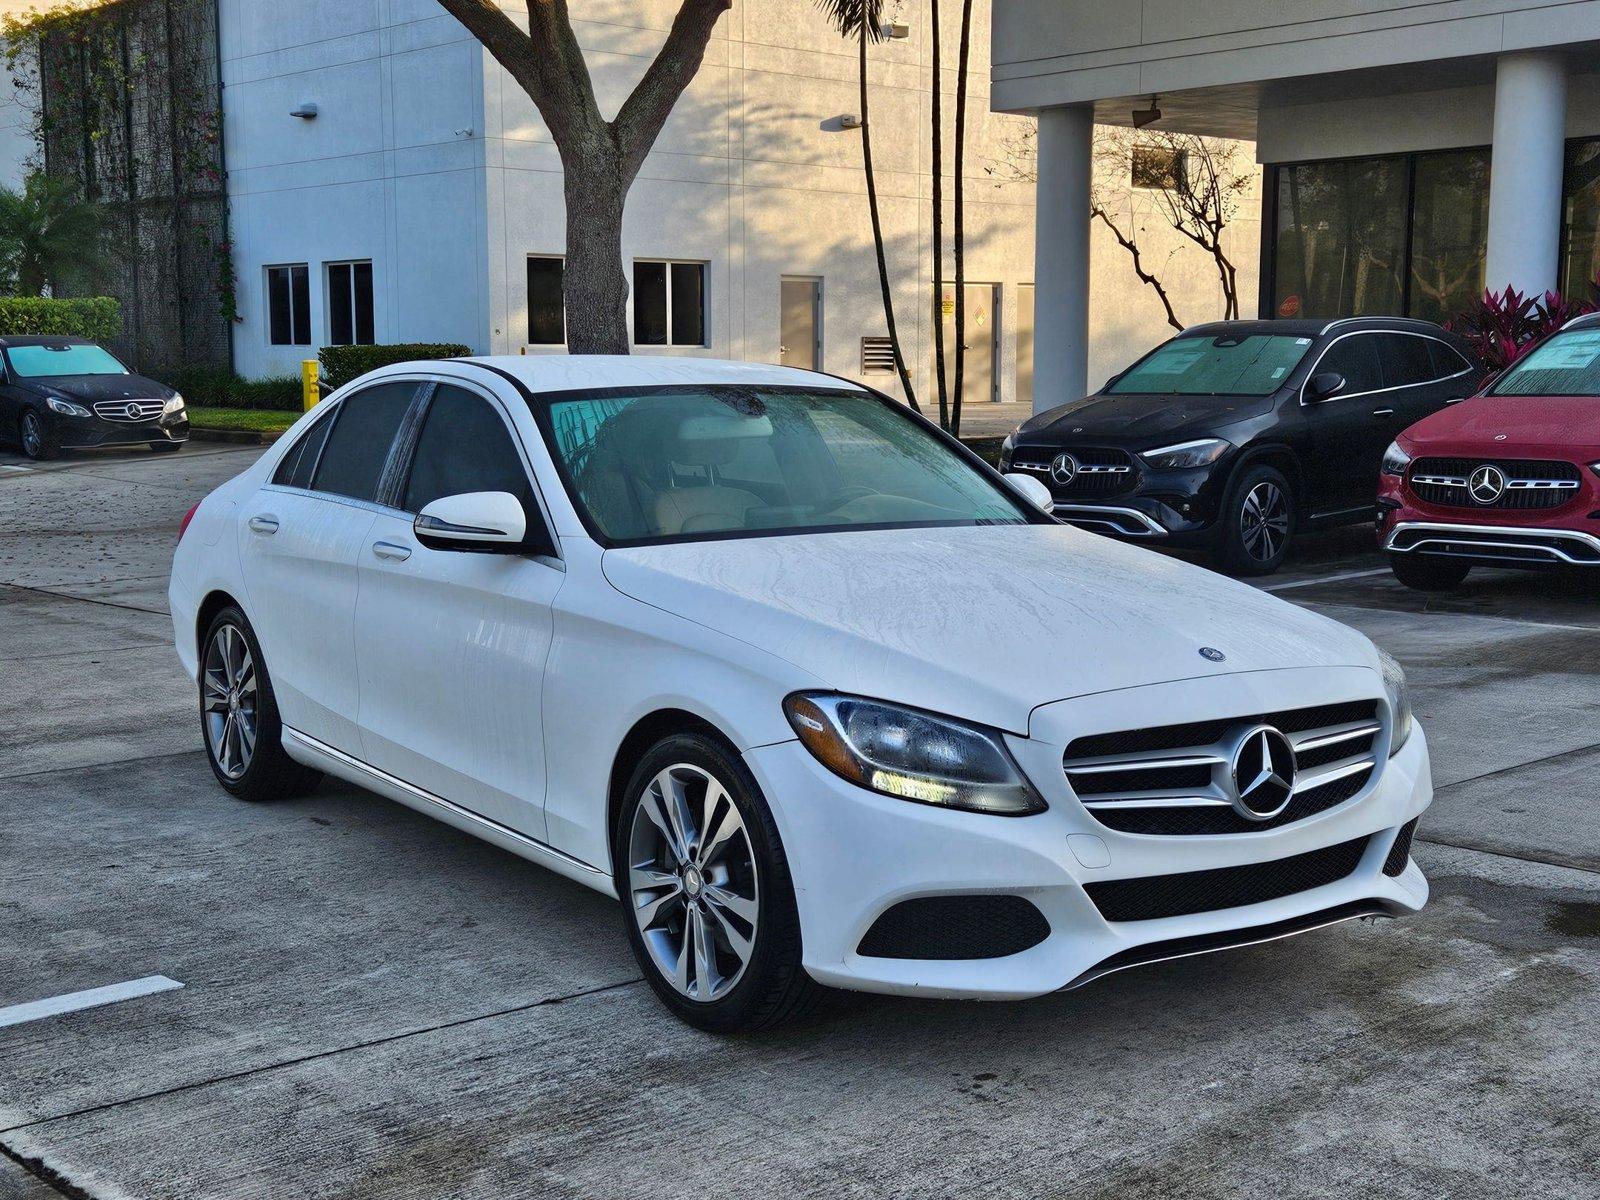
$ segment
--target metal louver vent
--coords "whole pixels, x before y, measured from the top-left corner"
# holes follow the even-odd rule
[[[862,336],[861,341],[861,370],[863,374],[878,372],[894,372],[896,365],[892,340],[886,336]]]

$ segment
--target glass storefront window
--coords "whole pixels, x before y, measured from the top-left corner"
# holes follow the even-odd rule
[[[1444,323],[1464,312],[1484,292],[1489,198],[1489,151],[1482,149],[1421,154],[1415,158],[1409,292],[1406,315]]]
[[[1565,167],[1563,215],[1563,250],[1560,284],[1563,294],[1581,299],[1589,299],[1589,286],[1600,273],[1600,139],[1568,143]]]
[[[1277,238],[1274,256],[1274,312],[1281,317],[1325,317],[1399,313],[1404,302],[1404,261],[1409,196],[1407,159],[1392,157],[1302,164],[1277,168]]]

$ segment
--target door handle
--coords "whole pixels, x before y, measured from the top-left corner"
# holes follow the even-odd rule
[[[1385,409],[1374,410],[1373,415],[1377,417],[1393,415],[1395,410],[1388,408],[1383,408]]]
[[[404,561],[410,557],[411,549],[404,545],[383,541],[378,541],[371,546],[372,552],[377,558],[387,561]]]
[[[1457,397],[1448,399],[1444,402],[1447,406],[1461,403],[1466,397]]]
[[[249,529],[255,533],[267,536],[275,534],[279,528],[279,521],[274,517],[262,515],[258,515],[250,518],[247,523]]]

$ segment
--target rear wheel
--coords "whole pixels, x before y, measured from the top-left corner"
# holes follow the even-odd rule
[[[1218,556],[1221,567],[1230,574],[1249,576],[1270,574],[1278,569],[1286,555],[1290,535],[1295,522],[1294,497],[1287,480],[1281,472],[1270,466],[1260,465],[1245,468],[1231,483],[1219,519],[1222,525]]]
[[[281,740],[282,729],[268,672],[253,631],[240,609],[230,606],[215,615],[202,641],[199,704],[208,759],[218,782],[232,794],[250,801],[285,799],[304,794],[318,783],[322,773],[293,761],[284,751]]]
[[[19,439],[24,455],[37,462],[55,458],[59,452],[43,418],[36,410],[28,409],[22,413],[19,426]]]
[[[810,1009],[823,992],[802,967],[800,929],[788,866],[771,813],[744,764],[717,741],[699,733],[664,738],[644,756],[629,782],[615,837],[616,887],[624,902],[627,935],[648,981],[662,1002],[685,1022],[711,1032],[736,1033],[772,1026]]]
[[[1397,580],[1409,588],[1424,591],[1447,591],[1459,586],[1469,574],[1472,564],[1455,559],[1423,556],[1414,553],[1404,553],[1389,555],[1390,566]]]

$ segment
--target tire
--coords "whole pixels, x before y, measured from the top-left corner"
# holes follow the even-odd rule
[[[1230,483],[1218,520],[1221,526],[1217,555],[1218,565],[1229,574],[1239,576],[1257,576],[1270,574],[1278,570],[1284,560],[1296,518],[1295,498],[1285,476],[1275,468],[1264,464],[1245,467]]]
[[[47,421],[33,408],[24,409],[19,419],[18,440],[25,456],[34,461],[47,461],[59,456],[59,449],[50,433]]]
[[[1408,588],[1428,592],[1448,591],[1458,587],[1470,572],[1471,564],[1460,560],[1422,556],[1415,553],[1389,554],[1389,562],[1396,579]]]
[[[644,975],[663,1004],[687,1024],[713,1033],[732,1034],[772,1027],[810,1012],[825,993],[801,965],[801,934],[788,865],[772,815],[747,767],[723,743],[703,733],[668,736],[645,753],[628,782],[613,838],[613,862],[627,936]],[[710,959],[696,955],[697,929],[709,931]],[[713,830],[711,851],[702,858],[708,824]],[[674,821],[670,805],[675,798],[680,816]]]
[[[157,452],[164,452],[168,453],[175,452],[183,448],[184,443],[179,442],[159,441],[155,441],[148,443],[150,450]]]
[[[228,606],[214,616],[200,644],[199,712],[208,761],[220,785],[235,797],[250,801],[284,800],[305,794],[317,785],[322,773],[291,760],[281,745],[282,728],[269,675],[258,642],[248,621],[237,607]],[[253,740],[245,734],[253,728]]]

